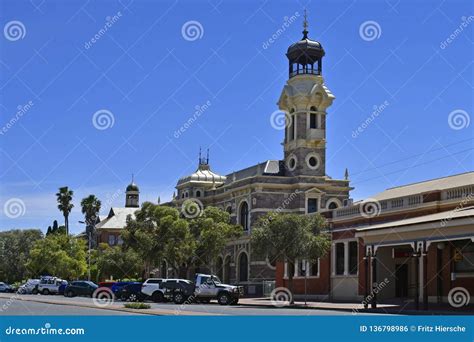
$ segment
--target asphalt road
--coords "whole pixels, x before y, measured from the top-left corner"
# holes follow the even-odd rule
[[[42,303],[30,301],[24,301],[20,300],[12,301],[11,302],[4,298],[0,298],[0,315],[12,315],[14,316],[18,315],[39,316],[66,316],[71,315],[75,316],[82,315],[96,315],[94,316],[103,315],[142,315],[120,311],[99,309],[75,306],[71,305],[62,305]]]
[[[109,309],[82,307],[73,304],[86,305],[93,305],[92,298],[81,297],[67,298],[63,296],[21,295],[14,300],[8,301],[3,294],[0,298],[0,315],[133,315],[133,312],[126,312]],[[216,303],[204,304],[199,304],[177,305],[173,303],[153,303],[149,302],[151,309],[157,309],[153,314],[172,315],[265,315],[292,315],[304,316],[315,315],[319,316],[330,315],[352,315],[351,312],[335,310],[301,309],[265,307],[256,307],[243,305],[227,306],[222,306]],[[117,301],[113,304],[115,308],[123,308],[122,302]],[[55,304],[37,302],[40,301],[53,301],[58,302]],[[140,315],[144,313],[136,313]]]

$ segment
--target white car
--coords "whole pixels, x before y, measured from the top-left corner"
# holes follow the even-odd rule
[[[165,291],[161,287],[162,282],[167,280],[160,278],[148,278],[142,285],[141,292],[152,299],[155,302],[163,302],[165,298],[164,293],[165,295]]]
[[[38,279],[29,279],[27,282],[19,287],[18,292],[22,294],[36,294],[38,293],[37,286],[40,282],[40,280]]]
[[[67,281],[54,277],[47,277],[49,278],[45,278],[41,279],[39,283],[37,288],[39,293],[44,294],[42,295],[57,294],[60,292],[60,287],[63,285],[67,285]]]

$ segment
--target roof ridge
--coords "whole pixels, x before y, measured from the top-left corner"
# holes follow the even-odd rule
[[[398,186],[388,188],[384,191],[394,189],[401,188],[417,184],[426,183],[432,181],[448,178],[449,178],[466,174],[473,173],[474,175],[474,171],[469,171],[457,174],[434,178],[427,180],[420,181]]]

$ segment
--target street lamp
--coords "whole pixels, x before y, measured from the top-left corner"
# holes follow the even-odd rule
[[[87,228],[90,226],[93,227],[95,226],[95,222],[94,220],[92,225],[87,224],[87,222],[83,221],[77,221],[81,224],[85,224],[86,226],[86,232],[88,235],[88,279],[90,282],[91,278],[91,248],[92,234],[92,230]]]

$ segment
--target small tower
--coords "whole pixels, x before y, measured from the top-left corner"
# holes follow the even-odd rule
[[[125,207],[138,208],[139,206],[139,190],[138,186],[134,183],[134,178],[132,174],[132,182],[127,186],[126,191],[126,200]]]
[[[293,44],[288,48],[286,56],[289,62],[289,77],[278,102],[279,109],[285,113],[286,119],[284,146],[284,152],[285,164],[288,172],[295,176],[325,176],[326,142],[326,111],[335,98],[324,83],[322,66],[322,62],[325,52],[320,42],[308,38],[308,22],[305,10],[302,39]]]

